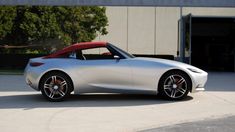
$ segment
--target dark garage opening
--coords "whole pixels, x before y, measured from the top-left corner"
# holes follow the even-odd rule
[[[235,18],[220,18],[192,17],[191,34],[191,64],[198,67],[208,71],[235,71],[235,37]]]

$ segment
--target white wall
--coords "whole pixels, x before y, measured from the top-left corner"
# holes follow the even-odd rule
[[[129,7],[128,10],[128,52],[135,54],[154,54],[154,45],[155,33],[154,35],[155,29],[155,8],[151,7]]]
[[[191,7],[184,7],[183,10],[183,15],[186,15],[190,13],[195,16],[230,16],[235,17],[235,8],[209,8],[197,7],[191,8],[193,7],[189,8]]]
[[[116,45],[121,48],[125,50],[127,50],[127,7],[107,7],[106,10],[106,14],[108,18],[109,24],[108,28],[107,26],[108,31],[108,35],[102,36],[98,36],[95,41],[107,41]]]
[[[156,13],[156,53],[159,54],[168,54],[175,55],[175,57],[177,53],[178,37],[178,21],[180,18],[180,9],[176,7],[171,7],[167,8],[163,7],[158,7]]]
[[[108,35],[104,36],[98,36],[96,40],[103,41],[107,41],[115,44],[119,47],[131,53],[138,54],[170,54],[176,56],[177,52],[178,38],[178,21],[180,18],[180,7],[107,7],[107,14],[109,21],[108,31]],[[183,7],[182,10],[182,15],[186,15],[190,13],[194,16],[231,16],[235,17],[235,8],[195,8]]]

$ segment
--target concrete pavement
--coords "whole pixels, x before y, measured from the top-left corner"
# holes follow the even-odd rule
[[[61,102],[48,102],[41,96],[40,92],[34,91],[25,85],[23,76],[17,75],[0,75],[0,131],[4,132],[23,131],[45,132],[56,131],[60,132],[68,131],[72,132],[85,131],[136,131],[149,130],[171,125],[196,121],[200,121],[227,117],[235,115],[235,73],[209,73],[209,79],[206,87],[207,91],[193,94],[190,94],[188,98],[183,101],[167,101],[155,96],[143,95],[130,95],[108,94],[84,95],[80,96],[72,95],[67,101]]]

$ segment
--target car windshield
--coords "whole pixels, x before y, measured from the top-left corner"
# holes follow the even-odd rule
[[[135,56],[131,54],[130,54],[127,52],[115,46],[114,45],[109,43],[109,45],[119,52],[125,56],[129,58],[134,58]]]

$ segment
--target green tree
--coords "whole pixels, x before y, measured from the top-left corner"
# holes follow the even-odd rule
[[[0,39],[3,39],[7,34],[11,33],[12,28],[14,23],[14,20],[16,16],[16,11],[15,7],[9,6],[0,6]]]
[[[103,35],[107,34],[106,27],[108,25],[108,21],[105,12],[105,7],[94,7],[96,6],[88,7],[66,7],[56,6],[52,7],[48,6],[23,6],[9,7],[5,6],[0,8],[0,18],[5,18],[1,21],[0,19],[0,35],[1,33],[0,43],[12,45],[24,45],[37,44],[41,45],[42,49],[49,51],[56,47],[60,46],[71,45],[69,44],[85,41],[90,41],[96,38],[97,34],[99,33]],[[3,21],[6,19],[8,21]]]
[[[20,22],[19,27],[22,31],[25,36],[27,36],[27,40],[28,42],[38,40],[43,40],[49,38],[57,38],[61,31],[58,23],[57,22],[56,16],[51,7],[45,7],[37,6],[35,7],[27,8],[27,11],[25,11],[22,17],[22,21]]]
[[[60,23],[60,27],[62,30],[62,37],[70,43],[73,43],[85,41],[90,41],[94,39],[97,35],[97,31],[103,35],[107,34],[106,27],[108,22],[107,18],[105,14],[105,7],[54,7],[55,11],[53,12],[56,12],[57,19]]]

